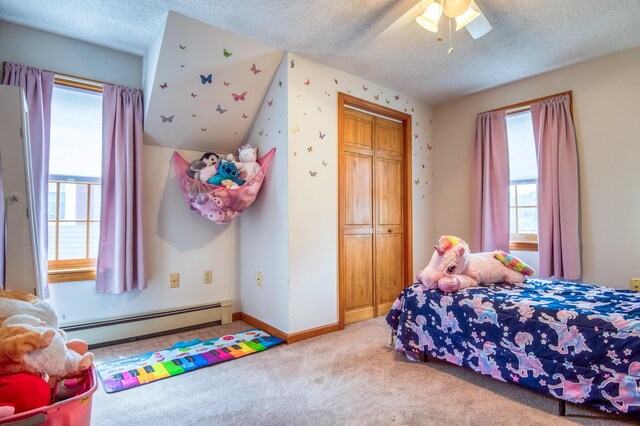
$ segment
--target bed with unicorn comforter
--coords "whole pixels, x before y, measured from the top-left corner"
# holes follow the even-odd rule
[[[428,290],[417,284],[406,288],[398,297],[386,318],[395,338],[395,349],[414,361],[424,355],[467,367],[496,379],[517,384],[570,402],[587,404],[608,412],[640,413],[640,295],[634,292],[576,283],[530,280],[519,286],[504,284],[470,288],[454,293],[444,293],[439,290]]]

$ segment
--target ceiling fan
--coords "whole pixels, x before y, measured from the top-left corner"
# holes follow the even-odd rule
[[[393,34],[405,27],[414,21],[426,29],[433,32],[438,32],[438,23],[443,13],[449,20],[449,27],[451,32],[452,21],[455,19],[456,26],[455,31],[457,31],[465,27],[473,39],[481,37],[491,31],[492,27],[488,20],[480,10],[474,0],[421,0],[388,27],[384,31],[378,35],[379,39]],[[451,53],[452,49],[451,47],[448,52]]]

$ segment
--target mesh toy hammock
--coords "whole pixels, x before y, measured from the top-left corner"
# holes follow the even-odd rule
[[[190,163],[175,151],[172,157],[172,164],[175,172],[178,177],[184,198],[186,202],[192,210],[218,224],[222,224],[230,222],[255,201],[275,152],[273,147],[268,153],[259,159],[260,169],[255,175],[241,186],[236,188],[229,188],[201,182],[186,175],[186,171],[190,168]]]

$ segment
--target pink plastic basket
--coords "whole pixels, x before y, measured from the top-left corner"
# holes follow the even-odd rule
[[[98,386],[97,377],[93,365],[87,373],[88,379],[85,383],[84,389],[82,393],[72,398],[64,400],[49,406],[36,409],[0,419],[0,424],[4,425],[29,426],[37,425],[58,426],[86,426],[90,425],[91,418],[92,398]]]

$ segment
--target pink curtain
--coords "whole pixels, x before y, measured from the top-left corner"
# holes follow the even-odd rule
[[[509,252],[509,163],[505,111],[478,113],[475,127],[476,133],[473,153],[472,184],[472,251],[493,251],[497,249]]]
[[[539,277],[561,277],[567,279],[579,279],[581,275],[581,267],[579,229],[579,202],[578,165],[575,133],[570,108],[570,98],[567,94],[532,104],[531,109],[534,133],[538,156],[538,205],[539,239]]]
[[[101,293],[119,293],[145,289],[147,285],[145,270],[143,238],[142,177],[143,113],[142,91],[135,89],[104,84],[103,95],[103,148],[102,199],[99,250],[97,264],[96,292]]]
[[[32,172],[34,199],[34,212],[33,212],[37,244],[36,251],[37,256],[36,263],[42,281],[38,285],[38,296],[45,298],[49,297],[48,280],[48,261],[47,257],[48,237],[48,185],[51,108],[54,74],[43,70],[9,62],[5,62],[3,84],[21,87],[25,93],[29,118],[29,134],[32,162]]]

